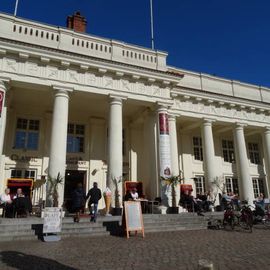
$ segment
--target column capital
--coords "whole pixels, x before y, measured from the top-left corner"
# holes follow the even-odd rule
[[[244,129],[245,126],[246,128],[247,124],[248,123],[240,122],[236,122],[234,127],[236,128],[234,129],[241,130],[239,129]]]
[[[212,118],[203,118],[202,121],[202,126],[212,126],[212,123],[216,122],[216,120]]]
[[[69,96],[73,91],[74,89],[71,87],[67,87],[55,85],[52,85],[52,87],[55,92],[55,96],[61,96],[69,98]]]
[[[270,126],[266,126],[264,129],[264,133],[269,134],[270,134]]]
[[[111,102],[114,101],[118,101],[122,103],[122,101],[123,101],[127,100],[127,96],[125,95],[114,94],[110,94],[108,95]]]
[[[10,89],[10,84],[9,86],[10,80],[11,79],[4,77],[0,77],[0,88],[6,92],[7,91]]]
[[[169,106],[170,108],[173,104],[173,102],[169,101],[161,101],[163,102],[157,101],[159,102],[156,102],[157,111],[160,112],[168,112]]]

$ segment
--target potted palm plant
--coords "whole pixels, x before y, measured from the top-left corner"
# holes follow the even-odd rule
[[[171,187],[171,191],[172,203],[170,207],[169,207],[167,212],[170,214],[178,214],[179,212],[179,208],[176,200],[176,196],[177,194],[176,189],[178,185],[179,184],[180,184],[182,180],[180,176],[179,175],[177,176],[172,176],[167,178],[163,177],[161,177],[161,180],[164,181],[165,184]]]
[[[53,177],[49,175],[47,181],[47,183],[49,186],[47,198],[47,203],[46,203],[48,207],[59,207],[59,199],[58,186],[64,183],[64,177],[61,176],[59,172],[57,176],[58,177]]]

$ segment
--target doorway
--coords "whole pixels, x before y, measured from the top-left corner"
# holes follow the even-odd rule
[[[70,170],[66,170],[65,177],[64,197],[64,200],[65,206],[68,212],[71,212],[72,210],[72,193],[79,183],[81,183],[83,186],[83,190],[86,191],[86,171]]]

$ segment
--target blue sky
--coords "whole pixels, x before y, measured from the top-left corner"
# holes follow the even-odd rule
[[[211,74],[222,77],[270,87],[270,0],[153,0],[154,8],[155,43],[157,49],[169,52],[168,64],[174,66],[190,70]],[[103,37],[115,39],[142,46],[151,47],[150,38],[150,21],[149,0],[35,0],[19,0],[18,16],[55,25],[65,26],[66,17],[78,10],[88,19],[88,33]],[[0,0],[0,12],[13,13],[16,0]]]

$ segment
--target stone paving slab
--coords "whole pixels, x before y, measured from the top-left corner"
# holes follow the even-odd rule
[[[128,239],[119,237],[109,236],[105,237],[77,238],[76,237],[63,239],[59,242],[51,243],[46,243],[35,241],[29,241],[1,243],[0,248],[0,270],[11,270],[18,269],[23,270],[34,269],[63,270],[109,270],[113,269],[118,270],[156,270],[197,269],[198,261],[201,259],[211,260],[214,264],[214,269],[250,270],[259,269],[270,269],[270,246],[269,242],[270,236],[270,229],[254,229],[253,233],[242,231],[235,231],[237,232],[217,230],[172,232],[154,233],[147,233],[144,240],[139,234]]]

